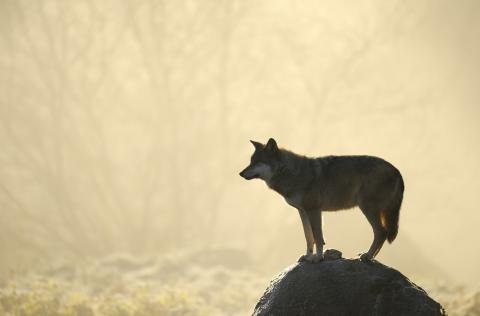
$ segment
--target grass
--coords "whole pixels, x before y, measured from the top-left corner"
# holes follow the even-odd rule
[[[160,257],[134,257],[127,255],[117,255],[95,260],[91,259],[80,262],[68,262],[51,264],[24,272],[13,271],[6,277],[0,280],[0,316],[140,316],[163,315],[171,316],[232,315],[250,315],[256,303],[269,283],[270,276],[262,276],[257,273],[252,272],[253,268],[242,252],[223,249],[204,252],[188,252]],[[480,315],[480,291],[469,291],[465,288],[452,286],[448,284],[432,285],[425,281],[420,285],[427,289],[428,293],[442,304],[450,315]]]
[[[220,252],[208,255],[207,261],[204,257],[197,261],[192,259],[199,254],[183,254],[161,258],[136,258],[126,255],[118,255],[98,260],[87,260],[83,262],[54,264],[34,272],[20,273],[13,272],[0,282],[0,315],[17,316],[49,315],[54,316],[130,316],[165,315],[243,315],[251,313],[256,302],[261,295],[268,281],[243,266],[226,267],[224,259],[214,263],[216,255],[225,255]]]

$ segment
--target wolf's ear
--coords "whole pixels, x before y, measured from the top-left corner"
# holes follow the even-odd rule
[[[270,151],[274,152],[278,151],[278,147],[276,141],[272,138],[270,138],[267,143],[266,145],[266,149]]]
[[[251,140],[249,141],[252,143],[256,150],[260,150],[263,149],[264,145],[258,142]]]

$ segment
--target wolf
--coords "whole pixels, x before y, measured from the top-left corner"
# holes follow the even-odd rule
[[[325,243],[322,231],[322,212],[334,211],[352,208],[358,206],[372,227],[374,236],[370,249],[359,257],[363,261],[370,261],[377,255],[386,240],[390,243],[394,241],[398,232],[400,210],[403,198],[404,186],[403,179],[398,169],[388,162],[380,158],[372,156],[328,156],[312,158],[296,154],[291,151],[278,147],[274,139],[270,138],[266,144],[255,141],[250,141],[255,149],[248,165],[239,175],[247,180],[260,179],[266,182],[267,186],[278,193],[292,206],[298,210],[303,227],[306,243],[306,253],[300,257],[298,261],[319,262],[323,260],[323,247]],[[316,245],[316,254],[312,254],[314,245]]]

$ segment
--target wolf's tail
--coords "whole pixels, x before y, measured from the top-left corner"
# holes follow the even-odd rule
[[[399,216],[401,205],[402,205],[404,188],[404,183],[400,172],[398,172],[398,176],[393,195],[391,202],[389,206],[383,215],[385,220],[385,228],[387,235],[387,239],[389,243],[392,243],[395,239],[397,235],[398,231]]]

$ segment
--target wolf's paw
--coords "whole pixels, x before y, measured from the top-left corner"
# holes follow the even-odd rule
[[[307,254],[300,256],[300,258],[296,261],[299,262],[311,262],[312,260],[313,254]]]
[[[311,262],[314,263],[318,263],[324,261],[324,257],[323,254],[316,254],[312,256],[312,258]]]
[[[371,262],[373,259],[371,255],[367,253],[358,254],[360,255],[360,260],[363,262]]]
[[[320,262],[324,260],[323,253],[322,255],[316,254],[305,254],[307,255],[302,255],[298,260],[298,262],[303,262],[316,263]]]

